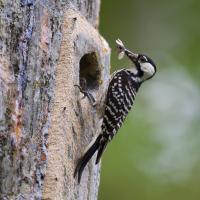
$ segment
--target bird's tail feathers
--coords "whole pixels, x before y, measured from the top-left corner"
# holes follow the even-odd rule
[[[102,142],[101,140],[101,143],[98,149],[98,151],[96,161],[95,163],[98,164],[102,155],[105,150],[108,143],[108,142],[107,138],[105,141],[105,138]]]
[[[82,173],[87,163],[98,149],[100,144],[100,141],[102,137],[101,133],[96,139],[94,143],[90,146],[86,152],[87,153],[84,153],[83,157],[79,160],[74,173],[74,176],[75,178],[78,173],[78,182],[79,184],[81,179]]]

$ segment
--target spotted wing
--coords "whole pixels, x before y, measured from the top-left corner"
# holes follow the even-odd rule
[[[103,135],[106,136],[107,134],[108,139],[111,140],[121,126],[124,120],[132,106],[135,98],[136,90],[134,87],[134,84],[131,78],[131,73],[133,73],[128,70],[124,69],[117,71],[113,76],[109,84],[106,102],[105,111],[102,126]]]

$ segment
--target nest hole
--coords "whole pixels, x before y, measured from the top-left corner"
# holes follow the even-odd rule
[[[100,74],[101,76],[100,69],[98,63],[98,61],[97,56],[95,52],[93,52],[83,55],[83,56],[80,60],[80,77],[79,75],[80,81],[80,86],[85,90],[98,89],[100,81]]]

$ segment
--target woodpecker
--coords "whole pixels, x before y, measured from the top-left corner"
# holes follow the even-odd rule
[[[129,69],[122,69],[117,71],[112,74],[109,84],[106,97],[105,103],[105,107],[101,129],[101,132],[94,141],[93,140],[82,157],[79,160],[74,173],[74,178],[78,173],[78,181],[80,184],[82,173],[86,165],[97,150],[96,164],[98,164],[103,153],[107,145],[114,137],[121,126],[132,106],[134,102],[137,93],[142,83],[150,79],[155,75],[156,71],[156,66],[152,59],[145,55],[141,54],[137,54],[132,52],[126,48],[120,39],[116,40],[117,48],[119,53],[117,58],[122,59],[125,55],[133,62],[134,66]]]

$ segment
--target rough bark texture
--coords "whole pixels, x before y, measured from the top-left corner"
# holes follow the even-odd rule
[[[0,0],[0,127],[0,199],[92,199],[96,199],[99,185],[99,166],[95,166],[93,159],[84,171],[80,186],[73,177],[74,168],[78,158],[82,155],[85,148],[96,134],[100,132],[100,121],[104,96],[107,87],[109,75],[109,58],[110,50],[106,42],[97,31],[100,0],[40,0],[23,0],[19,1],[5,0]],[[93,108],[86,99],[81,100],[82,96],[78,88],[74,87],[75,84],[80,84],[92,92],[98,103],[97,107]]]

